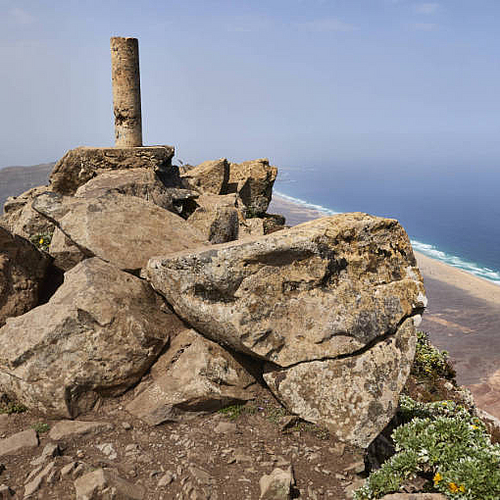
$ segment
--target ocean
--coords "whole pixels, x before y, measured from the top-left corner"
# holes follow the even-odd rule
[[[500,285],[500,169],[491,167],[449,168],[429,166],[418,169],[395,166],[370,168],[338,165],[329,166],[281,167],[274,189],[275,193],[289,200],[329,214],[358,211],[380,216],[398,219],[409,235],[414,249],[428,256]]]

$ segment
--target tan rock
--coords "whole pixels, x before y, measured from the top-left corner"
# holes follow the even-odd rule
[[[32,480],[25,484],[24,496],[27,497],[31,495],[37,491],[41,486],[44,480],[46,480],[49,475],[54,471],[55,466],[55,462],[50,462],[47,466],[40,471]]]
[[[264,379],[272,391],[288,410],[306,420],[327,428],[333,434],[341,440],[365,449],[384,428],[396,412],[399,396],[409,374],[415,351],[416,336],[412,317],[405,321],[395,335],[390,335],[362,353],[336,359],[328,359],[301,363],[289,368],[279,369],[268,367]]]
[[[76,421],[78,420],[63,420],[56,423],[50,430],[49,437],[55,441],[67,439],[72,439],[79,436],[86,435],[94,435],[103,432],[109,431],[113,429],[113,424],[106,422]]]
[[[223,194],[229,178],[229,164],[226,158],[204,162],[195,167],[181,170],[181,177],[188,188],[204,193],[209,193],[217,195]]]
[[[0,456],[10,455],[18,453],[31,448],[37,447],[39,443],[37,434],[34,429],[30,429],[15,434],[9,437],[0,440]]]
[[[285,471],[280,468],[275,468],[270,475],[265,475],[260,478],[260,486],[261,492],[260,499],[265,500],[287,500],[291,498],[291,489],[294,483],[293,473],[291,468]]]
[[[77,189],[75,196],[86,198],[94,198],[108,194],[120,194],[137,197],[177,214],[183,214],[196,205],[194,201],[200,194],[196,192],[182,188],[182,182],[176,170],[167,173],[157,172],[147,168],[136,168],[128,170],[105,171]]]
[[[136,390],[137,395],[127,407],[127,411],[153,425],[158,425],[166,421],[176,421],[189,418],[217,410],[232,403],[247,401],[254,395],[245,389],[256,381],[246,370],[236,358],[217,344],[204,338],[193,330],[184,330],[175,337],[166,353],[162,355],[151,369],[152,383],[141,383]]]
[[[33,205],[34,209],[48,218],[53,220],[70,241],[76,245],[84,255],[94,255],[114,264],[122,269],[135,271],[144,267],[151,256],[199,247],[206,243],[201,233],[179,216],[136,197],[119,194],[110,194],[94,198],[66,198],[51,192],[37,197]]]
[[[239,227],[239,221],[241,212],[238,208],[239,200],[236,194],[222,195],[205,195],[200,196],[197,200],[197,208],[188,219],[189,223],[195,226],[204,236],[208,240],[212,243],[222,243],[232,241],[238,239]]]
[[[13,233],[28,239],[37,235],[42,235],[51,234],[54,229],[54,225],[48,220],[32,208],[32,202],[38,195],[51,190],[45,186],[39,186],[29,190],[16,197],[9,197],[4,206],[4,214],[1,219],[2,225],[8,229]]]
[[[425,304],[424,288],[407,235],[397,221],[357,213],[326,217],[255,239],[227,243],[196,252],[185,252],[165,257],[155,257],[150,260],[144,274],[156,290],[163,294],[179,315],[205,336],[247,354],[265,359],[284,367],[302,362],[331,358],[356,352],[387,333],[394,333],[406,317],[420,313]]]
[[[68,195],[75,193],[79,186],[84,184],[94,177],[106,170],[121,170],[141,168],[149,168],[155,171],[168,172],[175,168],[171,166],[171,160],[174,154],[174,148],[170,146],[153,146],[149,147],[129,147],[101,148],[81,147],[68,151],[56,164],[50,176],[50,185],[55,192]]]
[[[142,500],[145,496],[146,492],[142,486],[127,481],[120,477],[115,473],[107,469],[97,469],[78,478],[74,483],[76,494],[76,500],[98,500],[102,498],[114,498],[121,500]]]
[[[85,259],[92,256],[92,254],[86,254],[75,244],[57,227],[55,227],[51,240],[48,252],[54,259],[53,264],[60,269],[64,271],[68,271],[80,262]]]
[[[253,215],[265,213],[268,207],[272,197],[272,190],[277,174],[277,168],[269,165],[269,159],[259,159],[239,163],[241,164],[231,163],[229,167],[229,178],[224,193],[237,192],[250,213]]]
[[[81,263],[66,274],[64,282],[48,302],[19,317],[10,319],[0,331],[0,389],[15,396],[24,405],[60,417],[73,417],[92,408],[99,397],[117,395],[136,383],[156,359],[172,334],[182,327],[182,323],[166,308],[164,303],[144,281],[96,258],[92,258]]]
[[[50,260],[48,256],[40,252],[28,241],[20,236],[14,235],[0,225],[0,326],[4,325],[7,318],[21,315],[37,305]]]

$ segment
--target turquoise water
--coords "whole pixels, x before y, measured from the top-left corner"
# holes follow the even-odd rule
[[[276,194],[302,205],[330,214],[357,211],[398,219],[410,236],[414,249],[428,256],[500,285],[500,174],[494,168],[474,168],[450,169],[428,168],[417,171],[411,170],[384,168],[365,170],[358,168],[344,168],[338,167],[281,168],[275,187]]]

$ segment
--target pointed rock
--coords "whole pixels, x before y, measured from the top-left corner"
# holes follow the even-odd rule
[[[13,393],[19,401],[27,406],[60,417],[73,417],[92,408],[99,397],[119,394],[138,381],[154,362],[172,334],[184,326],[146,282],[94,257],[81,263],[66,274],[64,282],[48,302],[24,315],[10,320],[0,331],[0,388],[8,393]]]

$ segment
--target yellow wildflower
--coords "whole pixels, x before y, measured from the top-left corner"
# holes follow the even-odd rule
[[[43,245],[44,241],[42,237],[39,241],[39,244],[42,245]]]
[[[472,429],[476,430],[480,428],[479,427],[475,425],[472,425]]]
[[[461,492],[465,492],[465,487],[462,483],[462,485],[460,485],[459,489]]]
[[[434,480],[435,485],[436,485],[443,479],[441,474],[438,471],[434,476],[433,480]]]
[[[453,493],[455,493],[459,491],[459,487],[453,482],[450,482],[448,485],[449,490]]]

